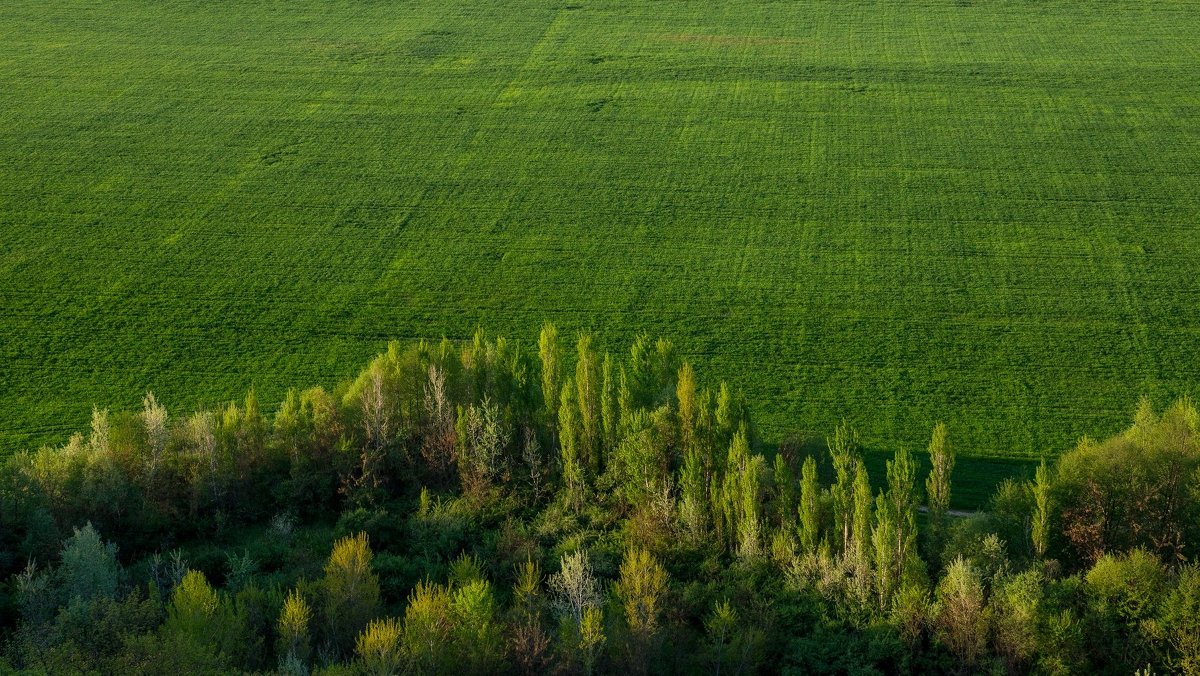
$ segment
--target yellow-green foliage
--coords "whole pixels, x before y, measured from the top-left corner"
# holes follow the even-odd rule
[[[324,586],[326,619],[329,623],[333,638],[339,645],[348,648],[357,635],[378,612],[380,604],[380,591],[378,578],[371,569],[372,553],[366,534],[361,532],[336,542],[325,568]]]
[[[231,602],[209,584],[202,572],[189,570],[173,592],[167,610],[167,618],[162,628],[164,638],[179,640],[197,646],[200,650],[229,659],[237,659],[245,647],[245,626],[243,618],[236,613]]]
[[[667,573],[660,563],[646,550],[634,548],[627,551],[620,567],[620,577],[613,590],[621,601],[630,631],[636,635],[648,636],[654,634],[658,629],[662,603],[667,590]]]
[[[476,579],[455,589],[451,600],[454,628],[455,653],[459,660],[461,670],[470,673],[488,673],[499,667],[499,662],[503,654],[502,628],[496,617],[496,604],[490,583],[484,580]]]
[[[413,591],[405,611],[403,630],[403,646],[411,668],[418,673],[429,673],[437,671],[447,658],[448,646],[453,626],[450,594],[446,588],[427,581],[419,583]]]
[[[403,633],[401,625],[393,617],[371,621],[356,640],[355,652],[358,666],[362,673],[374,676],[387,676],[400,673],[403,665],[403,657],[401,639]]]
[[[283,604],[277,626],[278,644],[277,652],[282,656],[291,654],[302,660],[307,658],[309,649],[309,627],[312,616],[312,611],[310,606],[297,590],[292,590]]]

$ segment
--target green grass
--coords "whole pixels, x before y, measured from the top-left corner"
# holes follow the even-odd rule
[[[132,407],[147,388],[181,409],[238,396],[251,384],[270,403],[288,386],[331,382],[354,371],[391,337],[468,336],[476,326],[529,340],[547,318],[568,332],[590,326],[614,349],[642,330],[672,337],[707,378],[726,377],[746,391],[768,439],[827,430],[847,416],[874,447],[923,447],[934,420],[947,420],[959,452],[987,457],[1056,453],[1082,434],[1105,435],[1123,426],[1140,393],[1164,402],[1200,384],[1200,227],[1200,15],[1194,2],[814,2],[519,0],[512,2],[182,2],[5,0],[0,9],[0,449],[54,441],[85,424],[92,404]]]

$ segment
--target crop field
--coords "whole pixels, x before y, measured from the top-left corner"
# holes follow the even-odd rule
[[[6,0],[0,4],[0,452],[58,440],[86,424],[92,404],[132,408],[148,388],[175,409],[239,398],[250,385],[270,404],[290,385],[329,384],[355,371],[390,338],[470,335],[477,327],[530,342],[545,319],[566,333],[590,327],[602,345],[621,350],[638,331],[671,337],[707,381],[727,377],[747,394],[767,440],[826,432],[845,416],[875,448],[923,448],[934,421],[946,420],[959,453],[984,457],[1031,457],[1064,449],[1082,434],[1105,435],[1123,427],[1141,393],[1161,404],[1200,391],[1200,11],[1195,1],[851,1],[567,0],[356,2],[337,0],[163,2]]]

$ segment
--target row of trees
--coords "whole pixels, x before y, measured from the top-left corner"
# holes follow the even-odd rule
[[[835,428],[817,453],[789,443],[772,450],[759,441],[745,402],[723,382],[707,388],[668,341],[638,338],[623,358],[600,351],[586,333],[568,344],[547,324],[533,352],[503,338],[390,346],[352,381],[290,393],[273,415],[263,412],[252,392],[240,403],[174,417],[150,393],[136,412],[94,411],[91,429],[60,447],[13,455],[0,469],[0,571],[10,580],[0,598],[5,658],[13,669],[115,673],[270,671],[296,673],[697,671],[896,672],[1127,672],[1142,668],[1200,674],[1200,576],[1194,563],[1200,541],[1200,415],[1184,400],[1159,415],[1144,401],[1128,431],[1104,442],[1087,440],[1031,477],[1002,483],[987,510],[966,516],[950,512],[955,452],[944,424],[931,433],[926,476],[909,450],[897,449],[882,476],[870,477],[859,436],[848,423]]]

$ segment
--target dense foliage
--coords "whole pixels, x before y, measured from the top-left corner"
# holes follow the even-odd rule
[[[968,454],[1029,458],[1118,430],[1141,392],[1159,401],[1200,391],[1200,306],[1194,293],[1200,274],[1200,71],[1195,46],[1200,29],[1196,0],[220,0],[2,0],[0,9],[0,452],[62,441],[86,425],[91,402],[130,409],[149,388],[180,411],[212,405],[252,386],[274,410],[290,385],[334,382],[384,348],[388,336],[470,338],[476,326],[515,337],[548,318],[567,332],[593,328],[613,350],[643,330],[669,336],[755,402],[763,436],[778,442],[801,426],[820,437],[849,415],[870,447],[917,446],[941,419],[964,454],[955,476],[969,475]]]
[[[148,393],[139,411],[94,411],[91,429],[59,447],[18,454],[0,466],[3,667],[38,673],[547,673],[962,673],[966,672],[1129,673],[1137,669],[1200,674],[1200,414],[1185,400],[1159,415],[1144,403],[1127,432],[1104,442],[1086,441],[1027,480],[1004,482],[985,512],[964,514],[949,509],[955,458],[952,427],[932,430],[928,476],[919,476],[915,454],[899,448],[881,476],[871,477],[854,428],[840,424],[817,452],[761,444],[746,402],[726,384],[706,384],[668,341],[638,338],[624,356],[598,352],[586,334],[568,341],[547,324],[534,350],[503,338],[392,347],[339,387],[291,392],[276,412],[263,412],[253,394],[219,409],[173,416]]]

